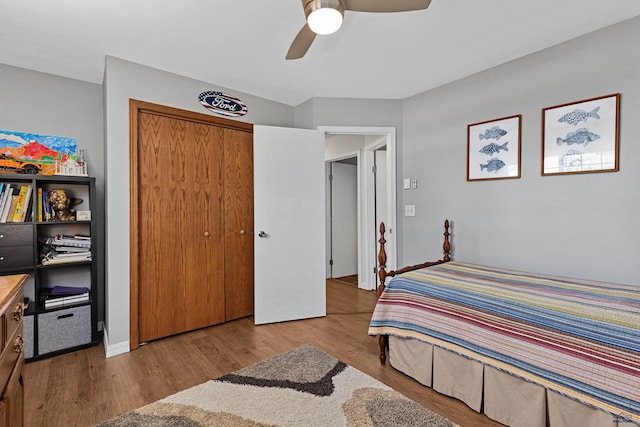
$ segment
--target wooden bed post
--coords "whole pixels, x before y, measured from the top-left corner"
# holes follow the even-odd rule
[[[449,229],[450,225],[447,218],[444,222],[444,232],[443,251],[444,255],[441,261],[429,262],[413,266],[405,267],[401,269],[387,272],[386,269],[387,255],[385,247],[386,240],[385,235],[386,228],[383,221],[380,223],[379,232],[380,233],[378,259],[378,274],[380,282],[377,288],[377,295],[379,297],[385,288],[386,277],[392,277],[403,272],[415,270],[415,269],[438,264],[450,261],[450,236]]]
[[[386,267],[387,255],[385,249],[385,245],[386,241],[384,236],[385,232],[385,227],[384,222],[381,222],[379,228],[380,238],[378,241],[380,245],[378,255],[378,274],[380,282],[379,286],[377,288],[377,293],[378,297],[380,296],[385,287],[386,273]]]
[[[378,272],[380,283],[377,289],[377,296],[379,297],[385,288],[386,272],[386,266],[387,256],[385,248],[386,240],[384,236],[385,232],[385,227],[384,222],[381,222],[379,228],[380,238],[378,242],[380,245],[378,255]],[[388,335],[380,335],[378,338],[380,350],[380,355],[379,355],[381,364],[386,364],[386,351],[388,347],[388,343],[389,339]]]
[[[386,269],[387,256],[385,248],[386,240],[384,236],[386,231],[384,223],[382,221],[379,228],[380,238],[378,241],[380,245],[378,255],[378,274],[380,282],[377,288],[377,295],[379,298],[385,288],[385,283],[386,277],[394,277],[405,272],[440,264],[450,261],[450,243],[449,222],[447,218],[444,223],[444,236],[443,249],[444,255],[442,260],[404,267],[400,269],[387,272]],[[379,335],[378,338],[380,350],[380,361],[383,366],[386,362],[386,355],[389,344],[389,335]]]
[[[448,262],[451,260],[450,257],[450,248],[449,235],[450,237],[449,228],[449,222],[447,218],[444,223],[444,229],[445,227],[444,236],[443,250],[444,254],[443,261]]]

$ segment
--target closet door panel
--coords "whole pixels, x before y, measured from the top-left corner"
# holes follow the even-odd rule
[[[218,128],[206,124],[160,115],[141,113],[139,133],[140,184],[139,189],[140,211],[140,241],[142,245],[139,256],[140,264],[139,291],[139,340],[143,342],[218,323],[224,322],[224,269],[222,216],[223,168],[223,134]]]
[[[186,189],[183,167],[187,155],[183,143],[184,123],[153,114],[141,113],[139,117],[139,129],[138,158],[140,163],[139,172],[139,238],[141,243],[139,276],[140,290],[139,295],[140,341],[142,342],[177,333],[185,329],[185,304],[176,302],[184,301],[185,283],[185,262],[184,249],[186,242],[183,238],[186,231],[186,222],[177,220],[187,216]]]
[[[201,123],[190,123],[188,141],[193,150],[192,165],[184,165],[190,189],[187,199],[188,211],[187,222],[185,272],[185,299],[187,315],[186,328],[190,330],[224,322],[225,318],[224,284],[225,280],[223,272],[224,267],[223,210],[224,172],[223,165],[224,157],[223,150],[224,132],[221,128]]]
[[[252,133],[237,130],[225,129],[224,195],[225,239],[224,238],[225,255],[224,259],[225,285],[226,321],[252,315],[254,310],[254,271],[253,184],[253,137]]]

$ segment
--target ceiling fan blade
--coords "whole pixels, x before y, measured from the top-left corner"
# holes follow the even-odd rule
[[[293,41],[287,53],[286,58],[287,60],[298,59],[303,57],[306,53],[310,47],[316,37],[316,33],[311,30],[309,26],[306,24],[299,32]]]
[[[345,0],[345,9],[347,10],[365,12],[398,12],[419,10],[426,9],[430,4],[432,0]]]

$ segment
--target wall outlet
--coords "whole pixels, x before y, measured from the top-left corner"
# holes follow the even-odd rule
[[[415,216],[415,205],[405,205],[405,216],[410,217],[411,215],[411,217]]]

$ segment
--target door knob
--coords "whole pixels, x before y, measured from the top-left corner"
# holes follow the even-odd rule
[[[245,230],[240,230],[240,235],[245,235],[246,234]]]
[[[258,235],[259,237],[264,238],[268,237],[268,234],[266,232],[262,231],[260,231]]]
[[[204,238],[205,237],[209,237],[210,235],[211,234],[207,231],[203,233]]]

